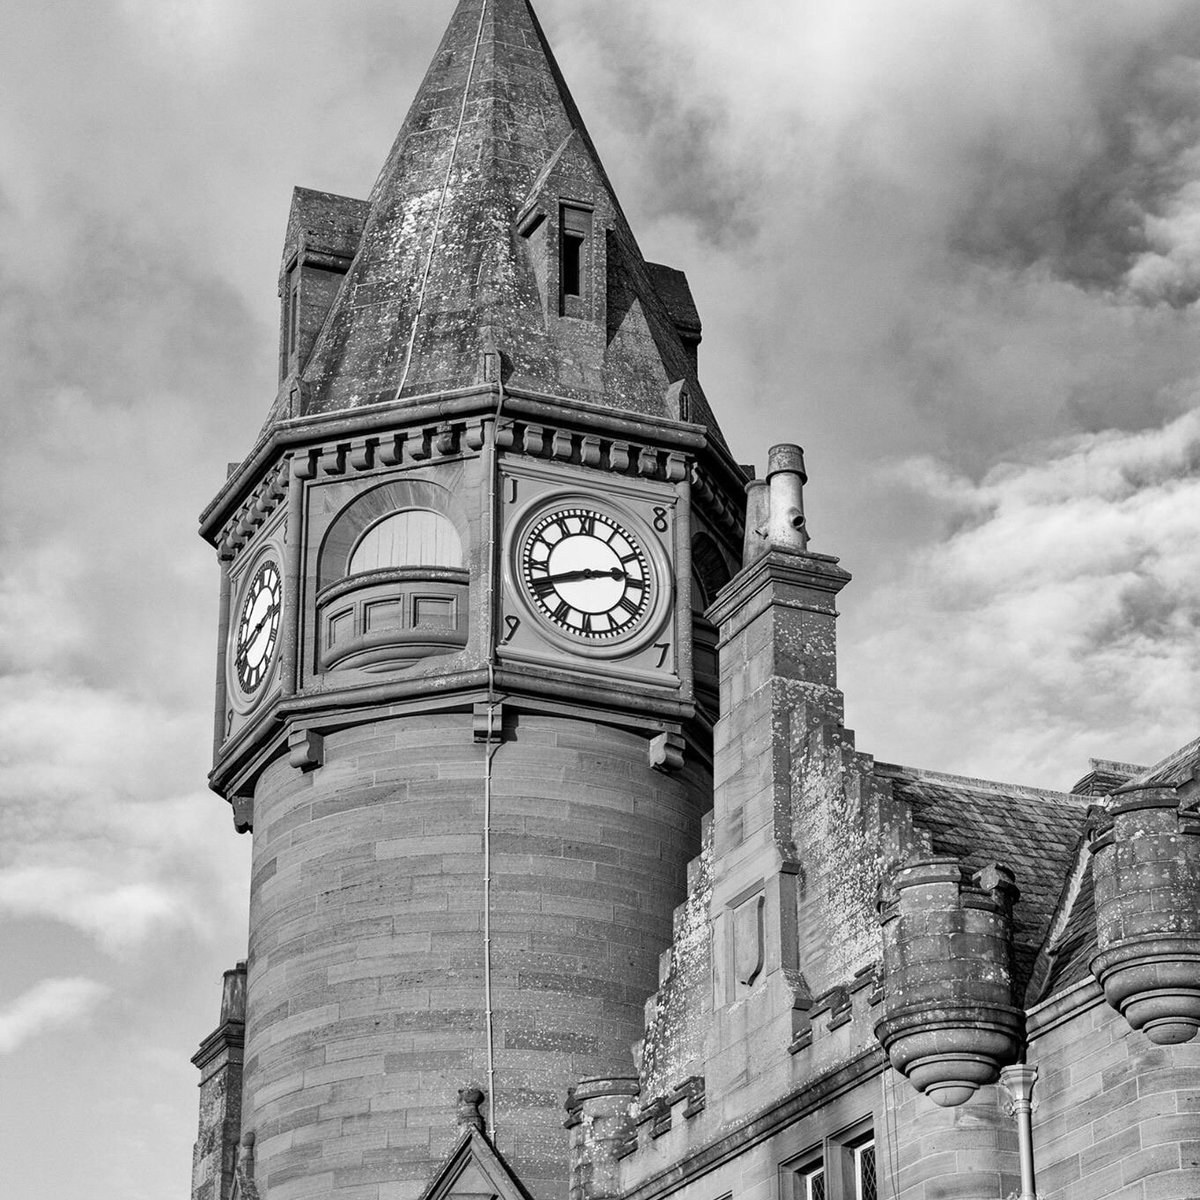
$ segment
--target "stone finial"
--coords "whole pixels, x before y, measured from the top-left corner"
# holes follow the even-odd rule
[[[253,1179],[254,1175],[254,1148],[256,1140],[256,1135],[254,1131],[248,1130],[241,1137],[237,1152],[237,1163],[236,1168],[238,1172],[248,1178]]]
[[[486,1094],[476,1086],[471,1085],[458,1091],[457,1124],[460,1129],[473,1129],[481,1133],[485,1132],[485,1122],[481,1112],[481,1106]]]
[[[242,1136],[238,1146],[234,1173],[237,1193],[242,1200],[259,1200],[259,1194],[255,1180],[255,1150],[256,1136],[254,1131],[247,1130]]]

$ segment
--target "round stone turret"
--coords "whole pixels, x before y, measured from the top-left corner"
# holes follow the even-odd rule
[[[971,875],[954,859],[935,859],[900,868],[879,906],[884,937],[884,1011],[874,1030],[895,1068],[939,1106],[961,1105],[983,1084],[994,1081],[1001,1067],[1016,1059],[1023,1037],[1023,1011],[1014,1006],[1011,960],[1011,910],[1018,894],[1011,871],[997,864]]]
[[[637,1139],[632,1110],[639,1092],[637,1077],[614,1076],[584,1080],[570,1089],[566,1126],[570,1134],[571,1158],[571,1184],[569,1200],[604,1200],[620,1194],[619,1161],[623,1150],[631,1138]]]
[[[1200,1029],[1200,815],[1181,805],[1179,793],[1172,787],[1151,787],[1117,794],[1108,819],[1093,832],[1090,845],[1095,888],[1098,952],[1091,962],[1092,972],[1103,987],[1108,1001],[1133,1026],[1158,1045],[1190,1041]]]

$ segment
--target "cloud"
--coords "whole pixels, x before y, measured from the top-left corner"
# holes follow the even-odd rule
[[[687,267],[707,330],[700,361],[706,389],[744,461],[756,457],[785,428],[810,451],[814,477],[860,478],[881,456],[932,452],[973,473],[1030,442],[1085,431],[1153,426],[1180,413],[1174,386],[1196,370],[1195,235],[1200,169],[1200,9],[1185,0],[1104,0],[1083,10],[1067,0],[966,5],[950,0],[829,0],[803,5],[764,0],[749,10],[711,0],[655,4],[594,0],[559,16],[568,78],[582,74],[594,98],[585,108],[648,254]],[[844,487],[832,497],[854,546],[875,553],[859,533],[871,520],[866,489]]]
[[[108,987],[89,978],[50,978],[41,981],[0,1009],[0,1054],[12,1053],[25,1043],[45,1032],[77,1024],[85,1020],[111,993]]]
[[[196,898],[180,895],[180,890],[164,881],[121,882],[102,869],[57,865],[0,869],[0,912],[23,917],[47,917],[65,922],[92,936],[105,951],[121,956],[136,948],[161,931],[198,926],[200,909],[190,909],[188,902]]]
[[[945,537],[910,554],[906,570],[855,610],[853,647],[843,658],[852,720],[889,730],[885,745],[862,748],[916,765],[1067,785],[1083,774],[1090,756],[1151,763],[1194,734],[1194,715],[1200,705],[1200,590],[1200,411],[1193,410],[1156,429],[1134,433],[1106,432],[1063,440],[1034,461],[1000,463],[976,482],[931,459],[910,460],[897,471],[903,484],[936,503],[948,521]]]
[[[0,771],[0,918],[50,917],[83,933],[109,954],[124,958],[175,936],[210,942],[241,922],[247,844],[233,836],[220,799],[195,787],[202,774],[208,729],[201,713],[175,713],[155,702],[33,671],[0,676],[0,725],[7,731]]]

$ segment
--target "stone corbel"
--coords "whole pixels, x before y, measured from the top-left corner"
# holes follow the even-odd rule
[[[324,740],[322,735],[312,729],[292,729],[288,736],[289,761],[290,765],[304,772],[311,771],[323,765],[324,757]]]
[[[492,704],[483,702],[473,705],[473,740],[478,743],[497,743],[503,741],[503,705],[499,703]]]
[[[652,739],[649,748],[649,760],[653,769],[669,774],[683,770],[685,743],[681,733],[674,731],[667,731]]]

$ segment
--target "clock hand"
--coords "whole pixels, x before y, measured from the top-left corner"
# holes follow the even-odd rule
[[[617,567],[606,569],[593,569],[589,568],[579,569],[539,578],[536,582],[540,584],[548,584],[604,578],[610,578],[617,580],[627,578],[626,573]]]
[[[242,649],[236,654],[239,660],[247,655],[250,647],[266,624],[278,610],[278,605],[274,605],[267,610],[254,629],[244,640],[242,644]]]

